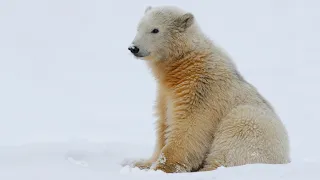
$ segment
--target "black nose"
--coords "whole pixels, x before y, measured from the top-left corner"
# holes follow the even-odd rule
[[[134,54],[135,54],[139,52],[139,48],[135,46],[131,46],[127,49],[129,50]]]

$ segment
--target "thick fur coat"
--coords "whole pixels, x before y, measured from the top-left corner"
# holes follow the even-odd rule
[[[289,139],[285,128],[272,106],[263,98],[255,88],[242,77],[228,55],[215,45],[210,39],[206,37],[197,24],[194,15],[175,7],[163,6],[161,7],[150,7],[146,9],[145,14],[139,24],[137,34],[132,44],[140,52],[133,52],[137,58],[146,60],[157,82],[158,92],[156,105],[157,127],[157,134],[156,145],[153,155],[147,160],[136,162],[135,166],[145,169],[151,168],[169,173],[214,170],[221,166],[228,167],[257,163],[278,164],[289,163]]]

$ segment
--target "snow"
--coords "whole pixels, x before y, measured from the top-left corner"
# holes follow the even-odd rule
[[[59,179],[76,179],[80,180],[93,179],[99,180],[108,179],[120,180],[129,179],[137,180],[158,179],[184,179],[188,180],[195,179],[203,180],[212,179],[256,179],[258,178],[262,180],[267,179],[302,179],[315,180],[319,178],[318,170],[319,170],[319,159],[307,160],[299,159],[288,165],[248,165],[232,168],[221,168],[214,172],[180,173],[182,174],[166,174],[160,171],[151,171],[141,170],[127,166],[121,167],[123,163],[131,162],[133,159],[124,159],[122,158],[133,155],[137,157],[142,156],[152,149],[148,146],[140,146],[128,143],[101,143],[91,142],[84,140],[72,140],[72,141],[57,143],[32,143],[23,146],[7,147],[1,147],[0,156],[0,179],[12,180],[21,179],[25,179],[29,180],[38,179],[54,180]]]
[[[200,180],[219,179],[272,179],[277,180],[320,179],[319,172],[320,168],[319,119],[318,111],[320,99],[319,68],[320,48],[320,22],[320,3],[316,0],[276,1],[278,0],[246,0],[204,1],[200,3],[195,1],[143,0],[128,1],[92,0],[0,0],[0,7],[0,158],[0,179],[10,180],[103,179],[140,179],[196,179]],[[146,158],[152,154],[155,136],[154,129],[153,105],[155,98],[155,82],[144,62],[134,59],[128,50],[135,33],[137,23],[147,5],[175,4],[194,13],[204,31],[231,55],[243,76],[258,88],[261,93],[272,103],[288,130],[290,136],[292,164],[284,165],[248,165],[231,168],[221,168],[212,172],[169,174],[152,171],[144,171],[120,165],[133,159]]]

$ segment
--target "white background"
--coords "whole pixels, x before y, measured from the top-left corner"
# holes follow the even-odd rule
[[[319,129],[320,81],[320,34],[320,3],[316,0],[259,0],[192,1],[146,0],[125,1],[93,0],[0,0],[0,150],[2,157],[15,157],[15,162],[7,170],[6,179],[15,179],[12,172],[19,172],[18,167],[22,161],[19,157],[32,152],[36,158],[40,152],[45,154],[58,151],[67,154],[70,144],[77,142],[86,142],[80,148],[103,144],[102,152],[112,149],[119,159],[137,155],[147,156],[151,153],[154,142],[154,124],[153,108],[155,97],[155,82],[145,63],[132,57],[127,48],[134,37],[137,24],[147,5],[176,5],[193,13],[206,34],[222,47],[231,55],[243,76],[259,90],[274,106],[288,130],[290,137],[293,161],[320,161]],[[48,161],[39,157],[38,165],[44,168]],[[31,161],[24,160],[25,165],[32,168]],[[115,174],[120,172],[121,167],[113,169]],[[0,162],[0,167],[8,167],[4,162]],[[104,167],[103,158],[108,159],[107,155],[100,158]],[[27,145],[27,149],[20,146]]]

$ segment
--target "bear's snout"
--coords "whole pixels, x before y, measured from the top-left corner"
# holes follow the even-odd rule
[[[139,48],[135,46],[131,45],[133,46],[129,46],[128,50],[132,51],[131,52],[131,53],[136,54],[139,52]]]

